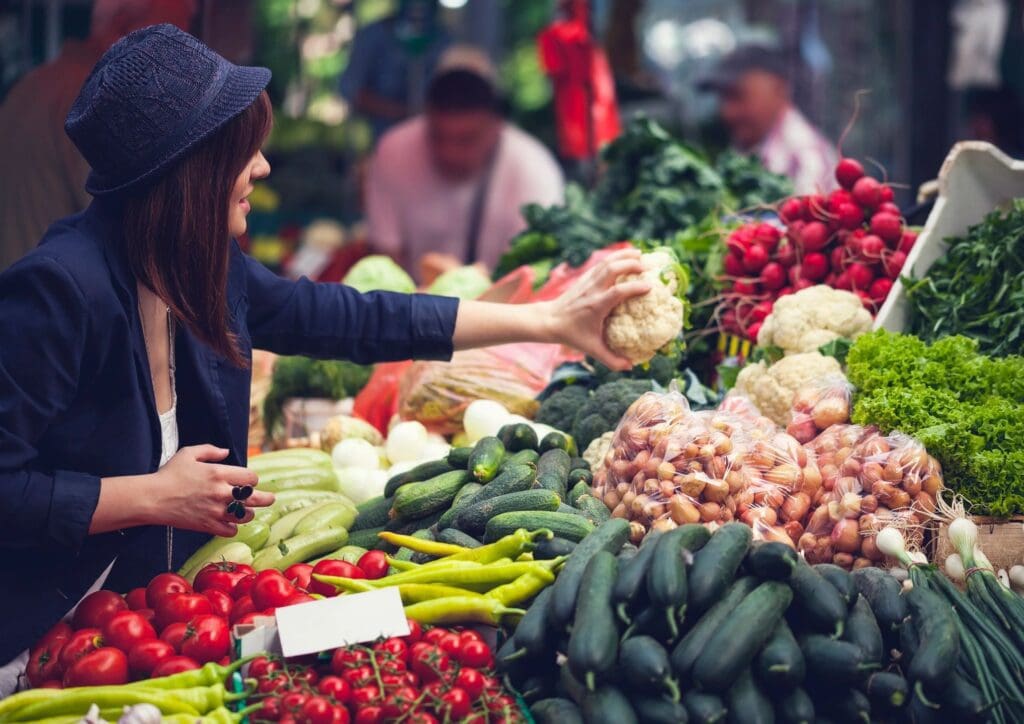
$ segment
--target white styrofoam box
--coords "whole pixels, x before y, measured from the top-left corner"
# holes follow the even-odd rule
[[[904,266],[903,274],[917,278],[923,277],[934,262],[945,254],[947,247],[945,239],[964,235],[970,226],[976,225],[989,213],[1017,198],[1024,198],[1024,161],[1012,159],[990,143],[978,141],[964,141],[954,145],[944,162],[939,174],[939,196]],[[874,328],[900,332],[905,330],[909,322],[910,311],[901,281],[897,280],[875,319]]]

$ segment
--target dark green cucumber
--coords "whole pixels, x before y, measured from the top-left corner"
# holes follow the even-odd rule
[[[812,568],[836,588],[848,609],[853,606],[856,600],[857,591],[856,586],[849,572],[842,568],[833,564],[815,564]]]
[[[820,634],[809,634],[799,639],[808,670],[817,681],[827,681],[836,685],[854,685],[870,671],[878,668],[878,664],[865,661],[863,653],[857,645],[848,642],[836,640]]]
[[[759,690],[749,669],[741,672],[739,676],[729,689],[727,703],[729,712],[728,721],[732,724],[774,724],[774,712],[771,701]]]
[[[557,493],[546,490],[526,490],[495,497],[479,502],[474,502],[462,508],[456,516],[454,527],[465,532],[475,535],[482,534],[491,518],[504,513],[515,511],[555,511],[561,503]]]
[[[538,595],[520,621],[516,629],[516,642],[529,656],[541,656],[547,649],[549,636],[548,617],[548,610],[550,606],[553,591],[550,585]]]
[[[865,660],[869,662],[883,663],[884,649],[882,634],[876,619],[866,599],[862,594],[856,593],[856,600],[846,620],[842,639],[858,646],[864,654]]]
[[[886,672],[875,672],[868,677],[865,687],[865,691],[872,703],[880,712],[893,710],[901,708],[907,703],[910,694],[907,680],[902,676],[896,673]]]
[[[503,468],[512,465],[530,465],[535,467],[539,459],[539,453],[535,450],[528,449],[521,450],[511,455],[507,455],[503,463]]]
[[[437,527],[441,531],[449,528],[454,524],[455,517],[462,508],[474,501],[476,497],[485,487],[479,483],[469,482],[464,485],[458,492],[453,500],[449,509],[444,512],[438,522]]]
[[[599,524],[611,518],[610,512],[604,502],[590,495],[584,495],[573,502],[575,506],[587,519],[596,524]]]
[[[905,672],[909,680],[922,682],[929,690],[937,691],[946,684],[953,675],[960,652],[960,642],[953,611],[945,600],[922,586],[914,586],[905,596],[911,619],[919,637],[920,643]]]
[[[585,693],[581,709],[585,720],[589,724],[639,724],[637,717],[627,698],[619,689],[609,685],[603,685],[596,690]]]
[[[427,481],[438,476],[456,469],[447,460],[443,459],[420,464],[407,471],[394,476],[387,481],[384,491],[384,497],[392,497],[400,487],[410,483]]]
[[[798,555],[792,547],[780,542],[754,542],[749,549],[744,564],[747,571],[758,578],[768,580],[788,580],[797,563]]]
[[[570,505],[561,502],[556,511],[557,512],[575,515],[586,518],[586,517],[582,511]],[[542,490],[542,488],[534,488],[537,490]]]
[[[475,494],[470,501],[475,504],[496,497],[529,489],[537,472],[533,466],[524,464],[504,467],[500,473]]]
[[[637,693],[634,693],[631,704],[641,724],[688,724],[689,716],[681,702],[663,697],[652,697]]]
[[[787,622],[783,619],[776,626],[770,638],[755,658],[754,673],[759,683],[768,691],[788,691],[802,685],[806,674],[806,667],[802,651]]]
[[[941,710],[933,704],[924,701],[920,692],[915,689],[911,693],[909,702],[903,714],[904,720],[912,724],[949,724],[948,716],[950,712]]]
[[[900,660],[904,664],[909,663],[912,659],[920,645],[920,638],[913,621],[908,617],[899,629],[899,638]]]
[[[469,481],[469,474],[463,470],[447,471],[427,481],[409,483],[398,489],[394,496],[392,512],[395,517],[407,520],[421,518],[436,512],[443,511],[449,508],[460,488]]]
[[[544,436],[539,444],[538,449],[542,454],[551,450],[558,449],[562,450],[568,454],[570,458],[577,455],[577,451],[575,443],[571,437],[557,431],[553,431]]]
[[[567,480],[569,486],[574,486],[580,483],[584,483],[589,486],[593,481],[593,475],[589,469],[584,469],[577,468],[573,469],[570,469]]]
[[[565,498],[567,493],[567,486],[570,469],[571,459],[564,449],[556,448],[547,451],[542,454],[537,464],[537,477],[533,487],[551,490],[558,493],[560,497]]]
[[[577,500],[582,496],[591,494],[591,489],[589,485],[582,481],[580,481],[573,485],[567,494],[567,499],[571,504],[575,505]]]
[[[368,549],[378,548],[383,542],[377,535],[386,529],[383,525],[379,527],[361,529],[357,531],[351,531],[346,545],[357,546]]]
[[[878,568],[868,567],[854,570],[851,576],[858,590],[867,600],[886,639],[896,632],[907,615],[906,603],[901,594],[902,588],[900,583],[890,574]]]
[[[812,724],[816,721],[814,704],[811,698],[803,688],[797,688],[785,693],[777,699],[776,712],[777,717],[782,724]]]
[[[575,678],[585,682],[588,690],[595,691],[597,676],[603,676],[615,667],[619,649],[619,634],[612,605],[611,596],[617,571],[617,560],[614,554],[603,550],[597,552],[587,565],[581,581],[573,619],[573,626],[568,649],[568,664]]]
[[[717,530],[708,543],[695,556],[689,573],[687,609],[688,615],[699,615],[706,611],[718,600],[735,577],[737,569],[744,558],[752,538],[751,528],[741,523],[728,523]]]
[[[571,514],[537,510],[539,511],[513,511],[499,514],[488,521],[485,528],[484,543],[492,542],[521,528],[532,530],[543,528],[549,529],[557,536],[578,542],[584,539],[595,530],[595,526],[583,517],[576,514]]]
[[[681,526],[661,535],[655,545],[656,549],[648,566],[646,578],[646,588],[649,604],[664,610],[672,639],[677,635],[677,617],[686,609],[687,593],[687,551],[698,551],[707,544],[710,536],[705,526],[698,524],[691,524]]]
[[[728,711],[722,699],[718,695],[691,690],[683,695],[682,702],[689,716],[690,724],[718,724],[726,719]]]
[[[954,715],[954,721],[965,724],[976,724],[987,720],[987,714],[992,707],[979,689],[969,682],[958,672],[954,672],[953,676],[948,680],[939,695],[942,710]]]
[[[629,523],[623,519],[613,518],[599,526],[589,535],[579,543],[564,565],[552,587],[554,593],[550,610],[551,618],[550,622],[552,631],[559,631],[571,620],[584,570],[594,555],[601,550],[616,554],[629,537]]]
[[[419,518],[396,518],[390,521],[385,527],[387,531],[405,535],[409,535],[418,530],[428,528],[435,528],[444,511],[437,511]]]
[[[494,654],[496,672],[505,677],[517,686],[526,678],[535,667],[536,661],[522,655],[516,638],[513,634],[506,639]]]
[[[454,469],[466,469],[468,466],[469,458],[473,448],[470,446],[456,447],[451,448],[446,458],[445,458],[449,465]]]
[[[507,452],[514,453],[523,450],[535,450],[539,443],[536,433],[530,424],[524,423],[513,423],[502,426],[499,430],[497,437],[503,444]]]
[[[725,592],[721,598],[704,615],[700,617],[672,652],[671,659],[674,671],[680,679],[689,679],[695,662],[704,651],[708,642],[717,630],[729,621],[738,605],[757,587],[759,580],[750,576],[736,580]]]
[[[488,483],[496,476],[505,456],[505,447],[497,437],[484,437],[476,443],[469,457],[467,465],[469,472],[476,481],[482,483]]]
[[[795,630],[808,630],[836,636],[842,635],[847,609],[846,604],[835,587],[809,565],[800,560],[788,581],[794,595],[793,617],[790,622]]]
[[[580,470],[585,470],[591,473],[591,466],[584,458],[580,457],[573,457],[571,460],[571,471]]]
[[[382,496],[377,496],[357,505],[357,515],[350,529],[350,533],[386,525],[389,520],[388,513],[392,505],[392,499]]]
[[[819,709],[841,724],[868,724],[872,723],[870,701],[864,693],[854,687],[845,689],[841,687],[830,686],[822,689],[821,694],[814,706]]]
[[[672,675],[672,671],[667,652],[657,640],[648,636],[637,636],[624,640],[619,647],[617,672],[621,672],[626,682],[634,690],[667,694],[676,702],[679,698],[679,688]]]
[[[698,657],[693,666],[692,676],[695,683],[704,690],[724,693],[751,664],[755,656],[773,632],[792,600],[792,591],[782,582],[768,581],[762,583],[737,606],[732,616],[713,633],[705,649]]]
[[[660,534],[653,532],[643,538],[638,554],[627,562],[621,563],[619,572],[613,592],[613,601],[616,606],[616,612],[622,622],[628,624],[632,621],[628,613],[630,607],[640,603],[646,592],[646,575],[656,548],[655,543]]]
[[[549,698],[534,702],[529,708],[536,724],[584,724],[582,713],[573,701],[563,698]]]
[[[476,548],[482,545],[480,541],[457,529],[453,528],[447,528],[439,531],[436,537],[438,541],[468,548]]]
[[[669,619],[664,608],[656,606],[649,606],[638,611],[624,633],[624,639],[642,635],[649,636],[668,645],[673,644],[679,630],[679,621]]]
[[[567,556],[573,553],[577,545],[575,542],[562,538],[556,536],[550,539],[537,542],[533,552],[534,560],[548,560],[563,556]]]

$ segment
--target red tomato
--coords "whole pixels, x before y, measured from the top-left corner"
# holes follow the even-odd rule
[[[103,630],[103,636],[106,644],[118,648],[127,653],[137,644],[143,641],[153,640],[157,638],[156,632],[148,620],[137,611],[126,610],[117,613],[109,619]]]
[[[294,587],[279,571],[270,569],[259,572],[253,582],[250,595],[254,603],[258,609],[274,608],[286,605],[287,601],[296,591]]]
[[[283,573],[284,577],[294,586],[304,590],[308,590],[310,586],[310,578],[313,571],[313,566],[307,563],[297,563],[285,569]]]
[[[283,714],[278,720],[278,724],[298,724],[297,719],[290,714]]]
[[[415,711],[410,713],[404,721],[410,724],[438,724],[438,719],[428,712],[419,711]]]
[[[300,691],[292,691],[282,696],[281,701],[282,709],[288,712],[297,713],[310,697],[309,695]]]
[[[336,721],[336,717],[334,707],[328,699],[318,696],[314,696],[306,701],[302,706],[298,714],[297,719],[301,724],[332,724]]]
[[[27,674],[30,684],[34,687],[40,687],[45,681],[53,680],[61,675],[60,654],[65,644],[73,636],[73,631],[70,625],[64,622],[58,622],[41,638],[31,650],[27,670]]]
[[[228,561],[223,561],[205,565],[195,576],[193,587],[196,592],[204,592],[212,588],[217,588],[226,593],[231,594],[236,584],[243,578],[254,573],[253,567],[243,564],[239,564]]]
[[[399,674],[393,673],[381,673],[379,679],[386,692],[389,692],[408,685],[404,673]]]
[[[159,574],[152,579],[146,588],[146,601],[148,607],[158,611],[160,601],[168,597],[183,593],[192,593],[193,589],[186,579],[174,573],[167,572]]]
[[[97,628],[85,628],[74,633],[64,644],[59,655],[60,670],[66,671],[80,658],[104,646],[102,632]]]
[[[460,641],[464,644],[469,641],[484,641],[483,637],[476,631],[471,629],[466,629],[459,632]]]
[[[233,605],[233,600],[229,594],[218,588],[211,588],[204,591],[202,595],[210,601],[213,610],[213,614],[225,619],[229,619],[232,613]]]
[[[156,616],[154,610],[147,608],[141,608],[136,610],[136,612],[148,621],[152,625],[155,627]]]
[[[437,646],[446,653],[454,657],[458,657],[462,649],[462,641],[458,634],[454,633],[448,633],[438,639]]]
[[[376,676],[373,668],[367,665],[363,665],[348,669],[341,673],[342,678],[346,680],[351,685],[353,689],[358,689],[366,686],[372,682],[376,681]]]
[[[259,656],[250,663],[247,675],[252,678],[264,678],[270,674],[281,670],[281,662],[266,656]]]
[[[296,591],[286,601],[285,605],[289,606],[303,603],[307,603],[316,600],[308,594],[301,591]]]
[[[62,689],[63,685],[62,681],[58,679],[53,679],[42,682],[37,688],[41,688]]]
[[[331,666],[331,670],[338,675],[342,675],[346,670],[358,667],[368,663],[370,659],[368,652],[363,649],[341,647],[336,649],[332,657]]]
[[[388,694],[383,703],[383,712],[385,717],[392,718],[401,717],[410,712],[417,702],[418,694],[412,687],[401,687]]]
[[[509,696],[501,695],[489,699],[487,702],[487,708],[492,714],[507,715],[511,712],[516,710],[515,702]]]
[[[355,724],[378,724],[383,721],[383,714],[380,706],[371,705],[359,708],[356,713]]]
[[[270,673],[267,677],[260,681],[257,687],[259,693],[264,694],[287,691],[291,685],[291,681],[287,673],[283,671],[276,671]]]
[[[469,695],[470,699],[475,700],[479,698],[483,692],[485,687],[485,678],[480,672],[472,668],[462,668],[459,672],[455,680],[455,686],[461,688]]]
[[[74,612],[71,625],[76,629],[89,628],[102,628],[109,619],[117,612],[128,609],[128,605],[123,597],[113,591],[99,590],[88,595],[79,603]]]
[[[407,671],[407,666],[404,660],[387,658],[386,659],[377,664],[382,674],[383,673],[394,675],[404,675]],[[386,654],[382,656],[387,656]]]
[[[293,672],[293,680],[297,683],[304,683],[312,689],[316,687],[316,685],[319,681],[320,677],[316,670],[310,667],[307,667]]]
[[[255,624],[257,618],[268,616],[273,616],[273,612],[257,611],[245,614],[239,618],[232,622],[232,626]]]
[[[406,637],[404,637],[410,646],[415,643],[421,640],[423,633],[423,628],[420,623],[411,619],[407,619],[407,622],[410,632]]]
[[[351,720],[351,716],[347,708],[342,705],[337,705],[332,707],[334,715],[333,723],[338,724],[350,724]]]
[[[159,678],[170,675],[201,668],[199,663],[186,656],[172,656],[164,661],[155,668],[152,673],[152,678]]]
[[[176,622],[188,622],[196,616],[213,613],[213,607],[209,600],[201,594],[191,593],[184,593],[162,599],[156,610],[156,619],[158,627],[163,627]]]
[[[128,664],[132,673],[142,677],[148,677],[161,664],[175,655],[174,647],[165,641],[155,639],[140,642],[131,648],[128,654]]]
[[[458,687],[454,687],[441,697],[441,703],[438,708],[439,713],[443,714],[447,718],[454,720],[458,720],[462,719],[468,715],[472,708],[472,703],[470,697],[466,691]]]
[[[233,625],[246,614],[255,612],[257,610],[250,596],[246,595],[234,600],[229,617],[229,622]]]
[[[350,683],[339,676],[332,675],[322,678],[317,686],[317,691],[322,694],[333,698],[335,702],[344,703],[350,701],[352,693],[352,687]]]
[[[201,615],[192,619],[189,623],[182,641],[181,653],[201,663],[216,661],[229,653],[230,647],[230,637],[227,620],[214,615]]]
[[[461,651],[456,654],[459,662],[466,666],[477,668],[491,668],[494,662],[492,653],[489,647],[481,640],[469,641],[461,646]]]
[[[410,663],[411,670],[424,682],[429,682],[443,677],[453,669],[450,657],[438,647],[429,645],[412,652]]]
[[[146,598],[146,589],[142,587],[138,587],[131,590],[125,597],[125,599],[129,609],[134,610],[149,608]]]
[[[278,721],[282,713],[280,700],[273,697],[264,699],[261,703],[261,708],[252,715],[253,719],[259,721]]]
[[[437,645],[442,638],[450,633],[448,630],[440,627],[434,627],[426,630],[422,638],[426,643]]]
[[[311,570],[311,574],[326,575],[338,577],[355,578],[363,579],[369,577],[360,568],[345,561],[334,559],[325,559],[317,563]],[[308,585],[308,590],[313,593],[317,593],[329,597],[338,595],[337,589],[332,585],[312,579]]]
[[[231,591],[232,598],[236,600],[244,596],[251,596],[251,591],[252,585],[256,578],[255,574],[249,574],[240,579],[239,580]]]
[[[103,647],[81,657],[65,672],[63,681],[64,687],[85,686],[118,685],[128,683],[128,661],[124,652],[114,647]]]
[[[354,706],[358,708],[371,704],[379,703],[381,696],[381,692],[378,686],[372,684],[353,689],[351,701]]]
[[[403,639],[396,637],[391,637],[374,645],[374,650],[388,655],[387,657],[395,660],[406,661],[408,658],[408,645]]]
[[[186,632],[187,626],[183,621],[171,624],[164,628],[160,635],[160,639],[171,645],[174,649],[176,653],[180,653],[182,642]]]
[[[358,568],[360,568],[368,579],[378,579],[384,577],[388,573],[389,565],[385,552],[378,550],[370,550],[361,556],[357,563]]]

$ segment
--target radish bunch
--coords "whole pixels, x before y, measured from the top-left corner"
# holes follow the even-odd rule
[[[756,340],[761,324],[771,311],[775,299],[807,287],[822,284],[856,293],[871,312],[877,312],[900,273],[917,236],[916,232],[906,229],[890,186],[866,175],[861,164],[852,158],[842,158],[837,165],[835,175],[840,187],[827,195],[815,194],[785,199],[778,207],[778,214],[785,226],[784,230],[765,222],[748,223],[733,230],[726,239],[728,252],[724,260],[725,279],[728,285],[719,314],[719,322],[724,331]]]

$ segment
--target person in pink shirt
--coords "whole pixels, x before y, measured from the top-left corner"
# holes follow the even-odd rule
[[[740,150],[756,154],[767,169],[791,178],[797,194],[831,191],[835,187],[834,170],[838,157],[835,147],[822,135],[794,105],[784,62],[776,52],[762,46],[746,45],[738,48],[720,61],[716,68],[698,82],[698,89],[718,92],[720,117],[728,129],[733,144]]]

